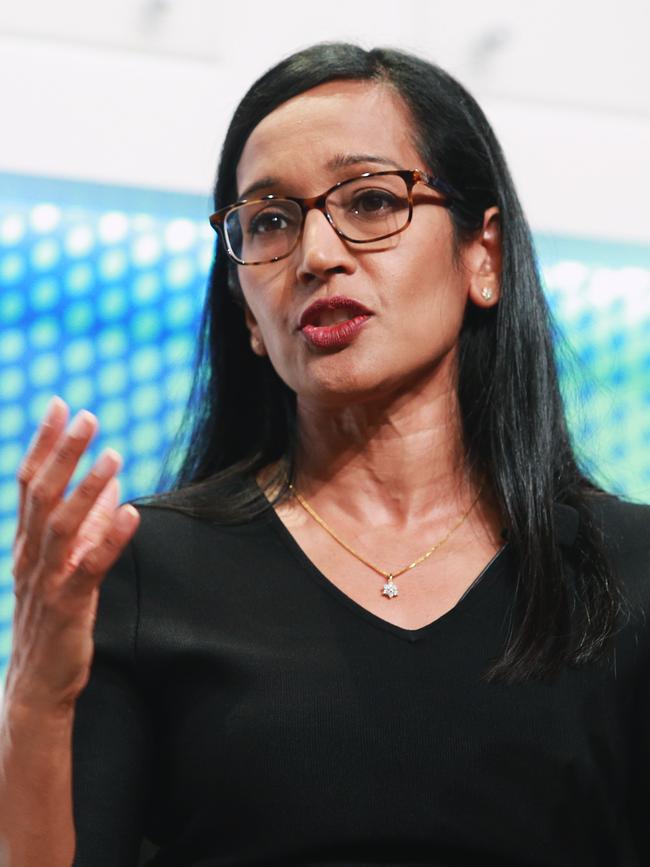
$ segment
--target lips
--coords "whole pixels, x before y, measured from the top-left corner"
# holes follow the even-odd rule
[[[318,326],[322,323],[324,311],[344,310],[348,314],[348,319],[352,319],[359,316],[367,316],[372,315],[372,311],[354,299],[343,296],[334,296],[327,298],[322,298],[317,300],[308,307],[302,314],[300,318],[299,327],[301,330],[307,325]]]

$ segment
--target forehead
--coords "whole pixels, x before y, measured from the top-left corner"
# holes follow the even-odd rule
[[[414,129],[408,108],[398,94],[386,84],[343,80],[320,85],[285,102],[261,120],[251,133],[243,149],[236,171],[238,192],[265,177],[276,178],[285,184],[301,183],[303,195],[307,184],[311,193],[318,193],[322,185],[339,179],[342,170],[325,168],[335,158],[352,154],[376,155],[390,159],[403,168],[425,168],[414,144]]]

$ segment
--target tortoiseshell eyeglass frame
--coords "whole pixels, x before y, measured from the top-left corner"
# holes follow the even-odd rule
[[[376,172],[366,172],[352,178],[339,182],[321,194],[307,198],[270,194],[256,199],[243,199],[220,209],[209,217],[210,224],[222,239],[226,253],[232,261],[239,265],[263,265],[278,261],[291,255],[300,242],[307,212],[314,208],[322,212],[336,233],[342,238],[350,243],[370,243],[391,237],[404,231],[410,225],[413,212],[413,188],[418,181],[443,194],[446,198],[442,200],[428,200],[429,203],[447,207],[455,200],[463,201],[465,197],[449,183],[438,177],[433,177],[418,169],[411,170],[392,170]],[[350,238],[338,229],[326,208],[326,200],[333,192],[346,185],[364,178],[382,177],[389,175],[399,176],[404,180],[407,188],[409,212],[406,223],[399,229],[376,238],[359,240]],[[224,224],[229,213],[244,204],[269,202],[274,200],[292,201],[300,206],[302,213],[302,223],[294,245],[284,254],[268,260],[258,261],[244,261],[237,257],[232,250]]]

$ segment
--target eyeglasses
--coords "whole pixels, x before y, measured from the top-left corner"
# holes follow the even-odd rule
[[[222,239],[228,256],[239,265],[259,265],[278,261],[290,255],[299,243],[307,212],[313,208],[321,211],[337,234],[348,242],[362,244],[378,242],[404,231],[411,222],[413,211],[413,188],[418,181],[443,194],[445,199],[426,199],[427,203],[448,207],[454,199],[462,200],[463,196],[443,180],[416,170],[369,172],[338,183],[320,195],[307,198],[268,195],[256,199],[240,201],[219,210],[210,216],[210,223]]]

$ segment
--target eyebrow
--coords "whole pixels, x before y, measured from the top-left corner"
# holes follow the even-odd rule
[[[389,157],[378,155],[358,153],[348,154],[338,153],[325,164],[325,168],[330,171],[362,164],[378,164],[390,166],[398,169],[403,168]],[[256,181],[247,187],[238,195],[238,200],[246,199],[252,194],[264,189],[281,186],[282,182],[279,178],[272,176],[267,176]]]

